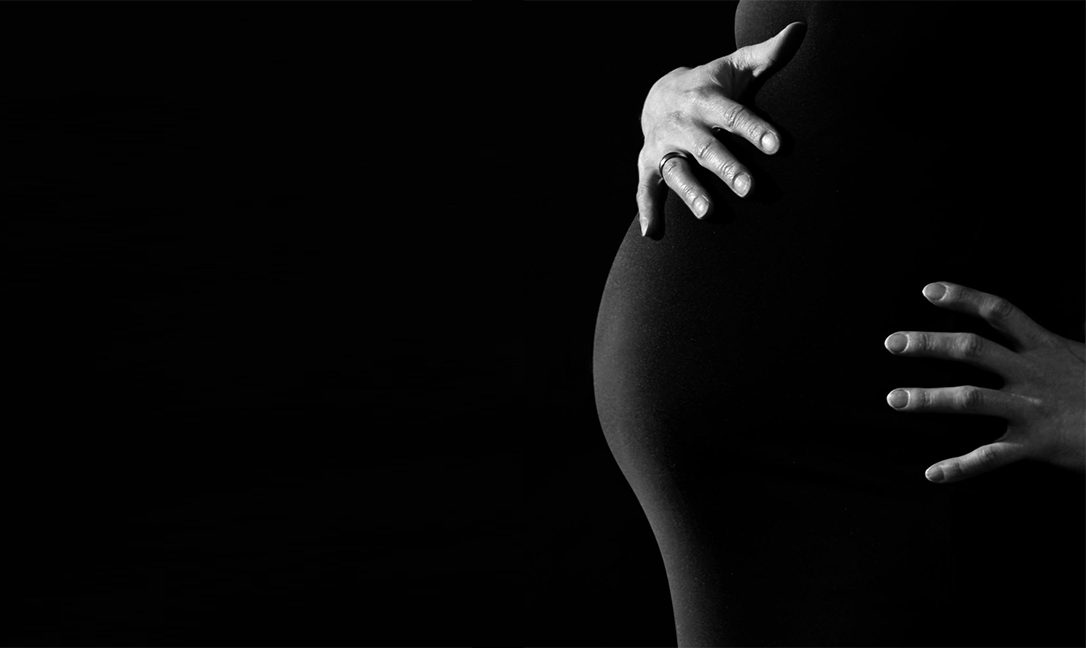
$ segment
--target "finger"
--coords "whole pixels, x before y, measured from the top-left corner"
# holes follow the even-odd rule
[[[1003,346],[978,335],[970,333],[942,333],[907,331],[899,331],[887,337],[884,343],[885,348],[897,356],[935,358],[961,361],[972,366],[997,373],[1006,380],[1021,376],[1029,369],[1022,357]]]
[[[710,126],[718,128],[746,139],[766,154],[772,154],[779,150],[780,136],[770,124],[739,103],[721,94],[706,97],[699,108],[699,115],[703,121]]]
[[[898,388],[887,394],[887,401],[890,406],[899,411],[913,413],[952,413],[996,416],[1012,421],[1022,421],[1028,418],[1034,403],[1025,397],[1013,395],[1003,391],[971,386],[960,386],[947,388]]]
[[[726,57],[736,69],[750,72],[756,78],[787,62],[799,47],[806,30],[806,24],[799,22],[792,22],[773,37],[765,41],[739,49]]]
[[[664,162],[661,168],[664,183],[675,192],[698,218],[703,218],[709,213],[711,206],[709,198],[709,193],[697,180],[689,163],[685,157],[673,156]]]
[[[1008,301],[998,296],[976,290],[960,285],[947,282],[939,282],[926,285],[922,292],[927,299],[937,306],[980,317],[996,330],[1006,335],[1023,349],[1031,349],[1055,344],[1054,335],[1036,323]]]
[[[747,195],[753,187],[753,182],[751,174],[717,138],[709,129],[699,128],[690,133],[685,143],[687,150],[691,152],[695,161],[719,177],[740,197]]]
[[[1020,460],[1025,456],[1024,450],[1019,444],[1003,441],[999,441],[982,446],[965,455],[939,462],[929,467],[924,476],[930,481],[936,483],[952,483],[973,477]]]
[[[667,187],[655,169],[649,170],[643,167],[640,170],[640,177],[637,192],[638,213],[642,236],[656,237],[661,228],[663,216],[663,205]]]

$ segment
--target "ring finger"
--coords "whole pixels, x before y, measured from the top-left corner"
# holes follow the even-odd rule
[[[708,214],[711,204],[708,198],[709,194],[696,179],[687,158],[683,156],[672,156],[662,164],[660,170],[664,181],[684,202],[698,218],[703,218]]]

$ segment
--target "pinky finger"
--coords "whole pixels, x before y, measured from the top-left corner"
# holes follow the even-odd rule
[[[932,466],[926,471],[925,476],[928,480],[934,483],[953,483],[967,479],[1015,462],[1023,458],[1020,446],[1010,442],[999,441],[980,447],[962,456],[937,463]]]
[[[642,235],[657,238],[662,229],[663,209],[663,204],[666,194],[666,187],[657,173],[653,171],[642,171],[637,191],[638,216]]]

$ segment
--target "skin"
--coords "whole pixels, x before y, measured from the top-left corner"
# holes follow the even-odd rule
[[[963,456],[937,462],[924,473],[934,483],[953,483],[1023,459],[1034,459],[1086,474],[1086,384],[1085,344],[1050,333],[1004,299],[952,283],[942,282],[925,287],[924,294],[933,305],[976,315],[1015,342],[1014,350],[969,333],[897,332],[886,339],[886,348],[897,355],[958,360],[1001,375],[1006,384],[1000,391],[966,386],[932,389],[913,387],[896,390],[886,397],[888,404],[904,414],[961,413],[1002,417],[1009,423],[1004,436]],[[779,151],[779,131],[737,101],[758,79],[784,64],[803,38],[804,23],[792,23],[772,38],[695,68],[678,68],[656,82],[645,100],[641,120],[645,141],[639,156],[639,180],[637,199],[642,236],[658,238],[667,188],[676,192],[699,219],[713,213],[711,195],[694,177],[691,164],[697,163],[716,174],[740,197],[748,196],[755,183],[750,173],[717,138],[716,132],[725,131],[741,137],[769,156]],[[677,151],[685,157],[671,157],[661,166],[664,154]],[[936,286],[946,287],[942,298],[935,295]]]
[[[709,193],[694,177],[690,163],[697,163],[716,174],[740,197],[749,195],[754,185],[753,176],[717,138],[715,132],[724,131],[744,138],[765,154],[774,154],[780,149],[780,134],[771,125],[737,101],[754,81],[778,68],[799,45],[805,32],[805,24],[796,22],[789,25],[771,39],[745,48],[696,68],[678,68],[656,82],[650,90],[643,107],[641,120],[645,143],[639,155],[639,180],[637,199],[642,235],[655,238],[662,220],[667,188],[674,190],[699,219],[712,214],[713,206]],[[670,157],[661,167],[660,162],[668,152],[681,152],[685,157]]]
[[[899,331],[889,336],[883,345],[895,355],[960,361],[1002,376],[1006,386],[998,390],[966,386],[943,388],[898,388],[887,395],[888,404],[904,414],[947,413],[995,416],[1008,420],[1007,430],[1000,438],[965,455],[940,461],[926,470],[927,480],[937,483],[954,483],[1027,458],[1037,460],[1086,474],[1086,345],[1046,331],[1006,299],[953,283],[941,282],[927,285],[922,293],[935,306],[977,316],[1015,343],[1012,350],[975,334]]]

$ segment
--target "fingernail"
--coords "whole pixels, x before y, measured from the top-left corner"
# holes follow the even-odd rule
[[[695,213],[699,218],[704,217],[707,211],[708,205],[706,201],[703,198],[699,197],[694,200],[694,209]]]
[[[647,229],[647,221],[643,216],[639,218],[641,233],[643,237],[646,235]]]
[[[736,175],[734,182],[735,189],[740,196],[744,196],[748,191],[750,187],[750,179],[748,175],[744,174]]]
[[[909,400],[908,392],[904,390],[893,390],[886,399],[890,406],[896,409],[900,409],[906,406]]]
[[[928,480],[934,483],[940,483],[945,479],[945,475],[942,469],[939,465],[936,465],[931,467],[926,471],[925,476]]]
[[[896,333],[889,336],[884,342],[886,349],[893,353],[900,353],[905,350],[908,340],[906,336],[900,333]]]
[[[940,300],[944,295],[946,291],[946,287],[942,284],[938,283],[927,284],[923,290],[924,296],[931,300],[936,301]]]
[[[766,132],[761,139],[761,147],[767,152],[773,153],[777,148],[779,143],[777,138],[772,132]]]

